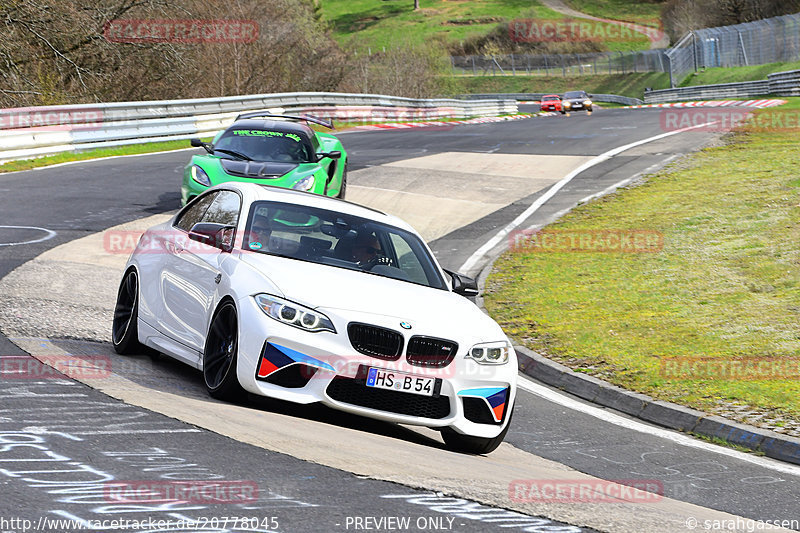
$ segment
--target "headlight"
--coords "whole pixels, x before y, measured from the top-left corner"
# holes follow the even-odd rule
[[[567,101],[565,101],[561,103],[564,105],[562,106],[567,107],[571,107],[571,103]]]
[[[587,99],[588,100],[586,100],[582,103],[587,106],[592,104],[592,101]]]
[[[315,181],[314,175],[312,174],[301,179],[294,184],[292,188],[298,190],[307,191],[311,189],[314,185]]]
[[[511,346],[507,341],[498,341],[500,342],[484,343],[478,344],[472,347],[467,354],[465,358],[470,358],[481,364],[492,364],[499,365],[508,363]]]
[[[191,175],[193,180],[198,183],[204,186],[208,187],[212,186],[210,180],[206,172],[200,167],[194,164],[191,168]]]
[[[336,331],[330,319],[323,314],[298,304],[275,296],[264,294],[259,294],[254,297],[262,311],[270,317],[280,322],[311,332],[329,331],[336,334]]]

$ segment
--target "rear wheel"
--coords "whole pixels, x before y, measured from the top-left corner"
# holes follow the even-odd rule
[[[144,346],[139,343],[138,336],[138,277],[135,270],[131,270],[125,276],[120,284],[112,325],[112,343],[116,352],[120,354],[127,355],[145,352]]]
[[[235,305],[230,301],[226,301],[217,310],[212,321],[206,341],[203,357],[203,374],[206,387],[211,396],[223,400],[236,400],[245,396],[237,377],[238,331],[238,320]]]
[[[510,427],[511,419],[511,415],[509,415],[509,420],[502,432],[497,436],[493,438],[488,438],[478,437],[461,434],[449,428],[445,428],[441,430],[442,438],[449,449],[453,451],[470,454],[488,454],[495,450],[503,441],[507,434]]]

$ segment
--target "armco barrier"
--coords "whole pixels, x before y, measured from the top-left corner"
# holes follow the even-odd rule
[[[273,94],[167,101],[125,102],[5,109],[0,110],[0,162],[68,151],[168,140],[178,140],[211,135],[228,126],[240,112],[262,110],[291,114],[308,113],[321,117],[352,121],[369,119],[388,120],[409,120],[487,116],[518,113],[517,102],[512,99],[457,100],[453,99],[415,99],[381,95],[334,93],[279,93]]]
[[[459,98],[471,100],[480,99],[492,99],[496,98],[505,99],[511,99],[519,101],[539,101],[543,95],[554,93],[504,93],[492,94],[488,93],[486,94],[481,94],[459,95]],[[616,103],[626,105],[639,105],[643,103],[641,99],[612,94],[603,94],[591,93],[591,100],[599,102]]]
[[[769,74],[765,80],[698,86],[693,86],[652,91],[646,92],[644,96],[645,103],[659,103],[694,100],[724,99],[735,98],[752,98],[769,94],[780,96],[800,96],[800,70],[782,72]]]

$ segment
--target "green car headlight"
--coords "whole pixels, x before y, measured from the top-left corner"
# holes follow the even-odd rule
[[[291,301],[267,294],[259,294],[254,297],[261,310],[268,316],[278,321],[306,331],[312,332],[329,331],[336,334],[335,328],[332,322],[328,317],[321,313]]]
[[[193,165],[191,168],[191,176],[194,181],[204,186],[208,187],[212,186],[210,180],[206,172],[202,168],[197,165]]]
[[[500,365],[508,363],[511,346],[507,341],[500,341],[498,342],[476,344],[468,351],[466,358],[474,359],[477,363],[491,365]]]
[[[564,107],[571,107],[571,103],[567,101],[564,101],[563,104]]]
[[[582,103],[587,106],[592,104],[592,101],[587,99],[588,100],[586,100]]]
[[[314,185],[315,181],[314,174],[309,175],[304,177],[299,180],[294,184],[292,188],[296,190],[309,191]]]

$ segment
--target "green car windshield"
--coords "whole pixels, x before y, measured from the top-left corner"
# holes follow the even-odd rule
[[[304,138],[299,135],[292,133],[257,129],[231,128],[225,132],[215,144],[214,148],[221,157],[228,157],[241,159],[245,157],[250,160],[257,161],[271,161],[295,163],[303,163],[312,162],[310,146]],[[239,155],[230,154],[234,152]]]
[[[307,206],[275,202],[260,201],[253,204],[249,216],[242,248],[247,251],[279,256],[367,273],[440,289],[445,289],[445,284],[433,260],[421,240],[415,235],[403,229],[355,216]]]
[[[565,93],[564,98],[570,99],[581,98],[586,98],[588,97],[586,93],[582,91],[571,91],[573,92],[569,92]]]

